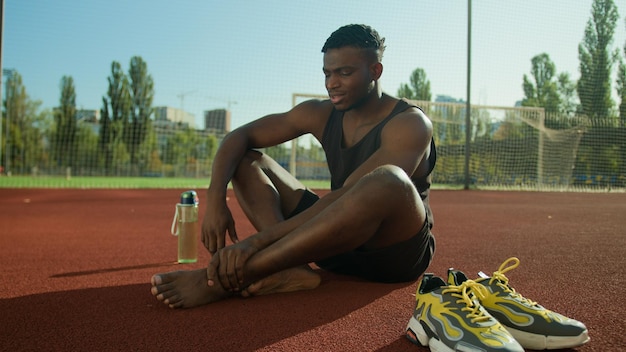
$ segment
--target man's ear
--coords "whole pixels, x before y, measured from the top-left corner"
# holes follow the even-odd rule
[[[370,66],[370,74],[372,75],[372,79],[375,81],[379,80],[381,76],[383,71],[383,67],[382,63],[378,62],[376,62]]]

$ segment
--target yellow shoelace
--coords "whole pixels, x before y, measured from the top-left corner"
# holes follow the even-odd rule
[[[519,259],[515,257],[511,257],[503,262],[500,266],[498,270],[494,272],[488,284],[493,284],[494,282],[513,297],[513,298],[518,300],[531,306],[536,306],[537,303],[529,299],[524,297],[520,294],[516,292],[514,288],[513,288],[508,285],[509,279],[503,274],[518,267],[520,263]]]
[[[467,280],[458,286],[449,286],[441,292],[444,294],[451,292],[452,296],[459,298],[456,302],[460,304],[465,302],[465,307],[461,310],[469,313],[465,316],[473,323],[489,320],[490,317],[484,314],[484,311],[480,311],[480,305],[475,302],[470,295],[470,293],[476,295],[478,299],[484,298],[488,293],[487,289],[482,285],[472,280]]]

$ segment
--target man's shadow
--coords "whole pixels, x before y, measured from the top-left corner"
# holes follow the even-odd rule
[[[0,336],[6,350],[149,350],[157,348],[174,350],[247,351],[253,351],[337,320],[367,305],[392,291],[406,286],[406,284],[375,284],[321,271],[323,282],[316,290],[278,294],[248,298],[235,298],[192,309],[172,310],[151,296],[149,283],[107,287],[101,287],[37,294],[0,300],[0,309],[4,317]],[[59,277],[70,277],[80,273],[65,273]]]

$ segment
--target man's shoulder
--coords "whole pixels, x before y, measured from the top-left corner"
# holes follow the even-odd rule
[[[397,114],[398,119],[393,119],[399,121],[418,123],[430,125],[431,122],[429,118],[421,108],[411,102],[404,99],[399,99],[398,102],[404,102],[406,108]]]
[[[322,132],[333,110],[333,105],[328,99],[324,100],[318,99],[311,99],[298,104],[288,114],[291,121],[303,131],[314,134],[317,138],[321,138]]]
[[[406,109],[401,111],[393,118],[385,126],[388,131],[393,131],[392,134],[399,133],[416,133],[421,135],[424,134],[432,134],[432,123],[428,116],[418,107],[403,99],[399,101],[407,102],[409,104]]]
[[[329,99],[309,99],[295,106],[294,109],[305,110],[311,113],[320,114],[329,114],[332,112],[333,106]]]
[[[311,99],[298,104],[292,109],[290,113],[297,119],[303,119],[312,122],[316,121],[323,122],[327,120],[333,110],[333,105],[328,99],[324,100],[316,99]]]

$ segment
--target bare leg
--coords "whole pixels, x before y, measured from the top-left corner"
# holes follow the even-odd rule
[[[232,181],[234,191],[237,197],[238,202],[248,218],[259,232],[282,221],[295,209],[301,199],[306,187],[275,161],[269,157],[257,151],[249,151],[238,167]]]
[[[397,167],[386,165],[365,176],[347,192],[308,221],[268,247],[258,252],[248,260],[244,268],[245,277],[252,282],[283,270],[345,252],[359,247],[367,249],[382,248],[408,239],[418,233],[425,220],[425,209],[416,191],[407,175]]]
[[[240,205],[254,226],[259,231],[284,220],[285,215],[293,211],[304,193],[305,187],[272,159],[256,151],[250,151],[239,166],[233,179],[234,189]],[[151,293],[158,299],[172,308],[187,308],[211,303],[229,297],[229,293],[216,286],[207,286],[206,270],[180,271],[153,275]],[[263,295],[272,293],[289,292],[316,288],[320,282],[320,277],[306,264],[298,267],[287,269],[253,283],[241,292],[241,296]]]
[[[271,158],[257,151],[250,151],[239,166],[233,180],[233,187],[240,205],[256,229],[260,231],[282,221],[297,207],[306,187],[296,179]],[[295,268],[287,269],[253,283],[240,293],[244,297],[311,289],[318,287],[321,279],[307,264]]]
[[[299,291],[317,288],[321,282],[320,276],[316,273],[307,265],[304,265],[293,268],[284,270],[257,281],[249,285],[246,289],[241,292],[242,297],[246,297]]]
[[[302,265],[359,247],[372,249],[381,248],[408,239],[417,233],[425,221],[425,211],[422,203],[408,176],[398,167],[389,166],[380,168],[364,177],[349,191],[319,213],[309,221],[284,237],[251,257],[244,267],[246,282],[244,286],[250,286],[244,295],[252,295],[291,291],[317,287],[320,277],[312,271],[303,269]],[[206,289],[206,273],[189,272],[176,272],[157,275],[153,279],[153,293],[160,300],[174,308],[206,304],[228,297],[227,293],[220,288],[214,290]],[[266,219],[259,219],[255,225],[261,227],[272,222]],[[282,195],[274,194],[275,199],[281,199]],[[282,210],[273,214],[283,214]]]

